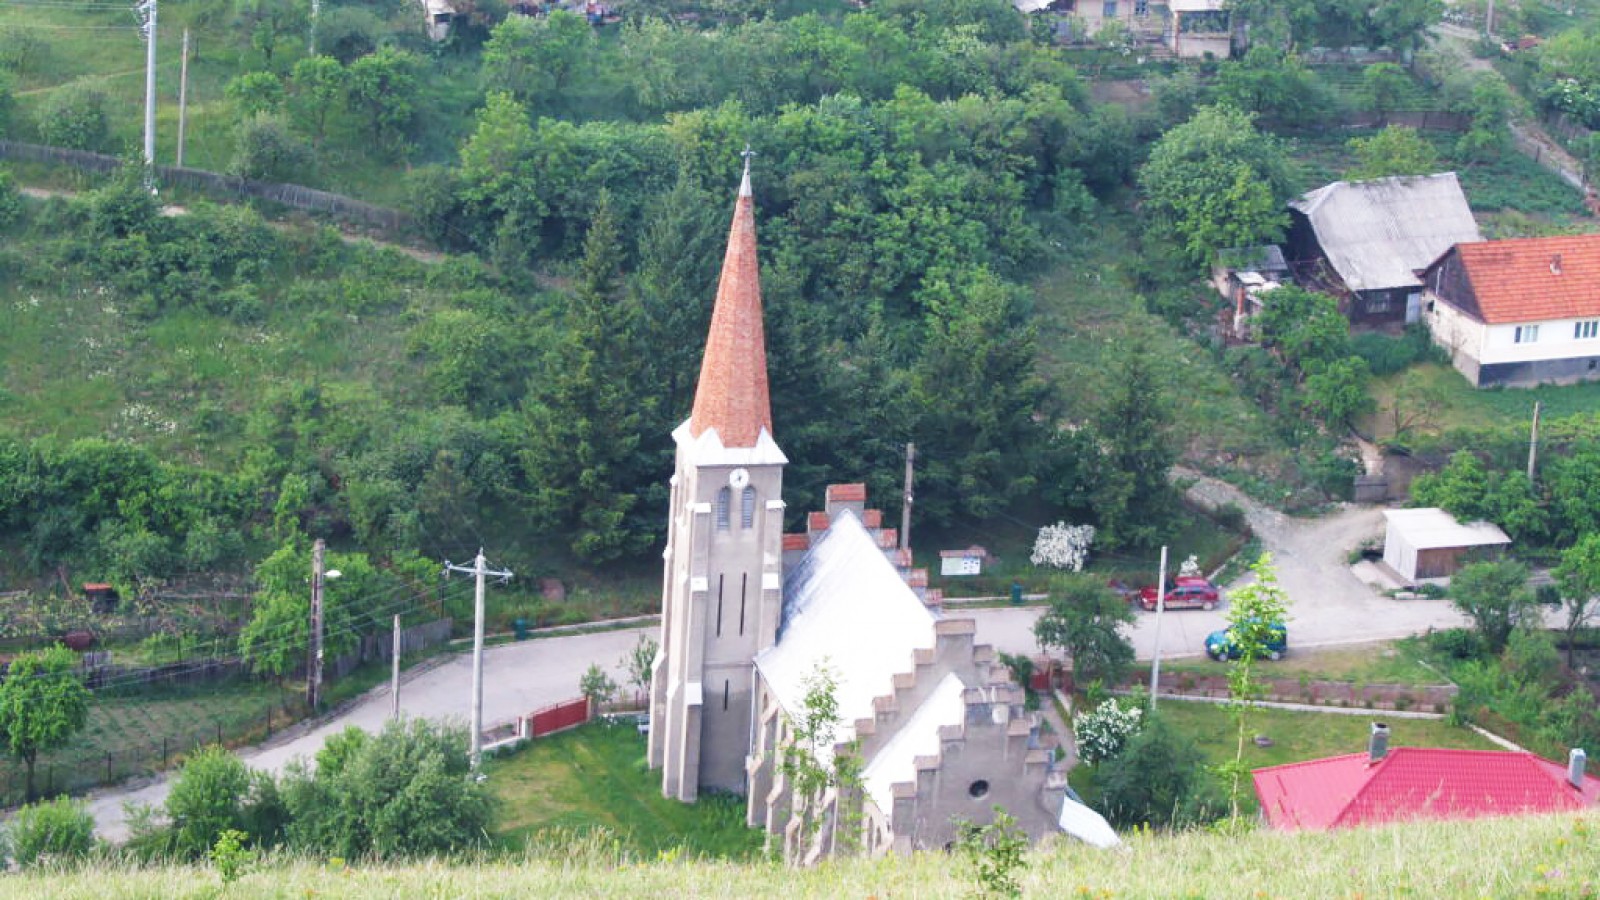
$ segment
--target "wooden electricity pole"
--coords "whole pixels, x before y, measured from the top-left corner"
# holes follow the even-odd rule
[[[1535,481],[1536,466],[1539,437],[1539,422],[1541,410],[1541,401],[1536,401],[1534,405],[1530,434],[1527,468],[1527,477],[1531,484]]]
[[[913,503],[913,493],[915,444],[909,441],[906,446],[906,458],[900,538],[899,548],[903,551],[907,551],[910,547],[911,514]]]
[[[310,628],[311,632],[308,664],[307,687],[307,702],[309,710],[314,714],[318,708],[323,667],[323,602],[325,541],[319,538],[314,542],[312,556],[311,617]]]
[[[184,154],[186,127],[186,114],[189,58],[190,50],[190,34],[189,29],[185,28],[182,38],[182,55],[180,67],[180,78],[179,111],[175,165],[181,168],[184,163]]]

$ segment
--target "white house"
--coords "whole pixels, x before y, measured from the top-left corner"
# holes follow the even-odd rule
[[[1569,383],[1600,378],[1600,234],[1491,241],[1453,246],[1423,271],[1427,323],[1435,342],[1449,352],[1455,366],[1476,386],[1527,386],[1542,383]]]
[[[1446,582],[1474,554],[1482,554],[1512,543],[1511,539],[1498,527],[1487,522],[1460,523],[1450,513],[1438,508],[1385,510],[1386,527],[1383,562],[1408,584],[1414,585],[1423,581]]]

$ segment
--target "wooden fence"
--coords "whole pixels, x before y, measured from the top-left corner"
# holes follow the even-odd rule
[[[326,213],[342,219],[390,231],[401,230],[413,224],[413,217],[399,210],[379,206],[334,193],[292,184],[263,182],[196,169],[167,166],[155,166],[156,176],[161,184],[185,187],[208,193],[265,200],[298,209]],[[113,171],[125,164],[123,159],[109,155],[50,146],[0,140],[0,158],[71,166],[82,170],[101,173]]]
[[[392,632],[384,631],[362,636],[355,651],[336,658],[325,666],[325,676],[331,678],[341,678],[363,663],[376,660],[389,660],[392,655]],[[401,633],[401,657],[419,652],[444,644],[449,640],[454,621],[448,617],[403,629]]]

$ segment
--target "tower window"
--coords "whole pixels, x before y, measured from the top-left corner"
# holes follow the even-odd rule
[[[741,503],[741,527],[747,529],[752,527],[755,512],[756,492],[753,486],[747,486],[742,490]]]
[[[718,491],[716,503],[716,529],[723,531],[729,530],[730,517],[731,489],[725,486]]]
[[[730,680],[725,680],[724,685],[724,692],[722,702],[722,709],[725,711],[729,708]]]
[[[742,574],[741,589],[741,599],[739,621],[739,634],[744,635],[748,581],[748,573]]]
[[[980,779],[972,782],[969,786],[968,791],[970,797],[977,798],[983,798],[989,791],[989,784],[987,780]]]

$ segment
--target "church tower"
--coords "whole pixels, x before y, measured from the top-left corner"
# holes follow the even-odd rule
[[[676,454],[664,566],[662,628],[651,688],[650,766],[662,769],[664,795],[690,803],[703,788],[745,794],[753,715],[755,655],[774,644],[781,611],[782,472],[787,459],[773,440],[749,163],[747,152],[691,417],[673,432]]]

